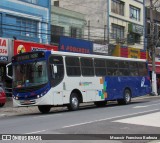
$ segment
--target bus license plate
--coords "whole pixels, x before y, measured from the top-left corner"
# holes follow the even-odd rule
[[[30,100],[26,100],[25,99],[24,104],[31,104],[31,101]]]

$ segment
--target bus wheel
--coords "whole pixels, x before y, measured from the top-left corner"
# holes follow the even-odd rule
[[[42,106],[38,106],[39,111],[44,114],[50,113],[49,112],[51,108],[49,105],[40,105]]]
[[[0,103],[0,107],[3,107],[5,104],[6,103]]]
[[[76,93],[72,93],[70,97],[70,104],[68,105],[68,109],[72,111],[78,110],[79,108],[79,99],[77,94]]]
[[[98,107],[102,107],[106,106],[107,102],[108,101],[98,101],[93,103]]]
[[[131,93],[129,89],[125,89],[123,99],[121,99],[117,100],[119,105],[125,105],[130,103],[131,101]]]

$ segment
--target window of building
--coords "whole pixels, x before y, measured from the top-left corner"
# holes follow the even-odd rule
[[[80,62],[78,57],[67,57],[65,58],[66,62],[66,67],[67,75],[70,76],[80,76],[81,74],[80,66]]]
[[[70,36],[74,38],[81,38],[82,36],[82,29],[74,27],[71,27]]]
[[[64,27],[53,25],[51,27],[51,34],[53,35],[57,35],[61,36],[64,35]]]
[[[36,21],[29,19],[21,18],[17,18],[16,21],[16,25],[20,27],[19,29],[20,33],[20,35],[24,36],[33,37],[37,37],[37,32],[38,31],[37,27],[38,29],[37,25],[38,25],[37,21]]]
[[[37,4],[37,1],[39,0],[19,0],[21,1],[30,3]]]
[[[59,1],[54,1],[54,6],[60,7],[59,6]]]
[[[129,38],[132,42],[129,43],[136,43],[140,44],[141,40],[140,42],[141,35],[140,35],[136,33],[130,33],[129,36]]]
[[[112,38],[115,39],[120,39],[118,40],[123,39],[124,39],[124,27],[119,25],[113,24],[112,25]]]
[[[114,13],[124,16],[124,2],[117,0],[112,0],[111,5],[111,11]]]
[[[60,40],[60,36],[63,36],[64,34],[64,27],[53,25],[51,25],[51,43],[54,44],[59,44]]]
[[[130,5],[130,18],[136,20],[136,21],[140,21],[140,9],[136,7]]]

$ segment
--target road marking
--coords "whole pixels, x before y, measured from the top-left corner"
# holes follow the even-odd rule
[[[132,107],[135,108],[144,108],[152,106],[156,106],[160,104],[160,103],[156,104],[152,104],[143,106],[144,105],[140,106],[142,105],[138,106]]]
[[[118,116],[107,118],[96,120],[86,122],[82,123],[75,124],[62,127],[62,128],[66,128],[78,126],[92,123],[104,121],[118,118],[132,116],[132,115],[136,115],[146,113],[157,111],[159,111],[159,109],[153,109],[155,110],[150,110],[142,112],[132,113],[134,114],[128,114],[120,116]]]
[[[7,114],[0,114],[0,116],[5,116]]]
[[[39,115],[41,116],[32,117],[35,118],[43,118],[51,116],[53,116],[53,115]],[[55,117],[63,115],[61,114],[57,114],[55,115],[54,113],[54,118]]]
[[[140,116],[127,118],[114,121],[112,122],[117,122],[131,124],[140,125],[149,126],[156,127],[160,127],[160,121],[159,123],[160,119],[160,112],[155,112],[157,113],[151,113],[146,115],[142,115]]]
[[[41,130],[39,131],[38,131],[27,133],[24,134],[33,134],[43,132],[48,131],[46,130]]]

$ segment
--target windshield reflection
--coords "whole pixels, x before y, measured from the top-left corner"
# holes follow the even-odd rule
[[[14,65],[13,68],[13,87],[15,88],[30,87],[44,84],[48,82],[48,77],[46,63],[45,61],[41,61],[39,62],[35,62],[31,63],[23,64]]]

